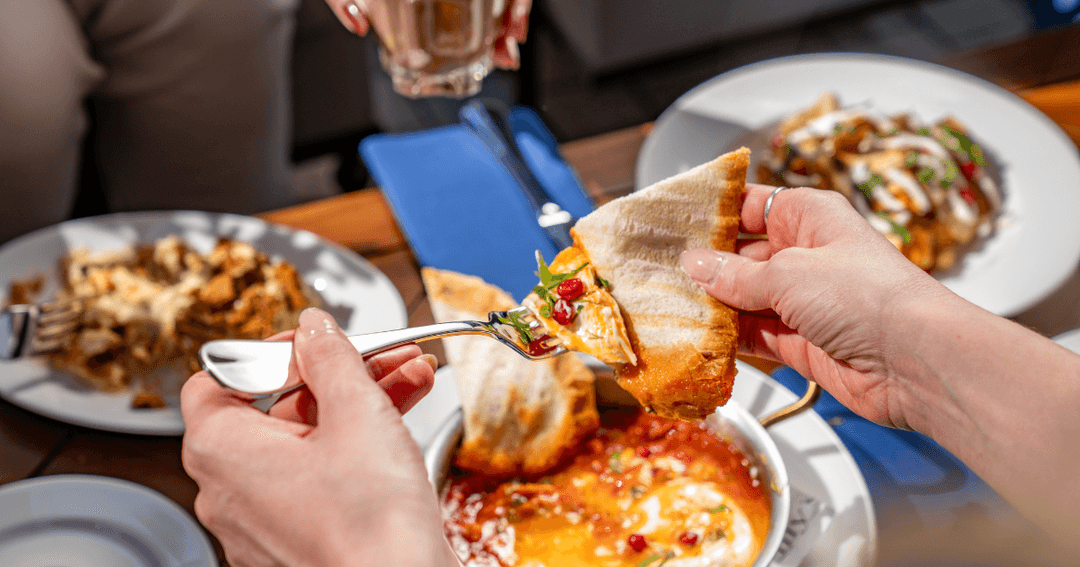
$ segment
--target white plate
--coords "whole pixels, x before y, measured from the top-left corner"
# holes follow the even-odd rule
[[[217,567],[217,558],[205,533],[185,510],[159,493],[141,485],[112,478],[86,475],[55,475],[24,480],[5,485],[0,491],[0,565],[10,567],[65,566],[96,567]]]
[[[833,430],[814,411],[808,411],[767,428],[780,450],[795,494],[792,516],[811,519],[800,526],[789,526],[789,531],[803,531],[779,565],[799,565],[803,567],[854,566],[871,565],[876,554],[877,536],[876,521],[871,496],[857,464]],[[451,366],[438,369],[432,391],[404,416],[404,422],[421,448],[425,447],[441,425],[460,408],[460,399]],[[755,416],[766,415],[795,401],[798,397],[761,371],[739,360],[732,399]]]
[[[97,250],[156,240],[175,233],[201,252],[208,252],[220,235],[253,243],[260,251],[295,264],[305,280],[321,295],[326,310],[332,314],[347,333],[356,334],[406,327],[407,311],[397,288],[383,273],[355,253],[308,232],[245,216],[187,211],[114,214],[65,222],[18,238],[0,247],[0,293],[6,294],[10,280],[41,274],[47,275],[46,298],[57,288],[57,261],[72,248],[84,246]],[[160,435],[180,435],[184,431],[177,398],[168,396],[169,407],[158,409],[131,409],[131,393],[114,394],[93,390],[69,374],[50,370],[40,359],[0,363],[0,397],[31,411],[72,424],[117,432]]]
[[[637,164],[636,187],[642,188],[743,145],[760,154],[767,146],[769,132],[779,120],[807,106],[826,91],[836,92],[844,106],[865,103],[886,113],[910,111],[927,123],[950,114],[967,126],[991,159],[1000,166],[1005,199],[1002,228],[980,248],[965,255],[958,269],[938,277],[945,285],[963,297],[1001,316],[1015,316],[1053,291],[1072,273],[1080,259],[1080,232],[1073,227],[1080,216],[1080,162],[1076,146],[1057,125],[1030,104],[996,85],[948,68],[902,58],[860,54],[821,54],[784,57],[742,67],[715,77],[685,94],[660,116],[642,148]],[[753,167],[748,180],[757,180]]]

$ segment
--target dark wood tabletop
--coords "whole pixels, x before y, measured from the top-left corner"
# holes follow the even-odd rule
[[[180,456],[181,438],[131,435],[98,431],[54,421],[0,400],[0,485],[43,475],[74,473],[103,475],[133,481],[160,492],[190,511],[198,488],[182,469]],[[392,280],[406,303],[410,326],[433,322],[415,260],[378,188],[371,188],[261,215],[264,219],[313,232],[362,254]],[[1073,26],[1008,45],[968,54],[942,62],[991,80],[1019,94],[1057,122],[1076,142],[1080,143],[1080,57],[1076,56],[1080,40],[1080,28]],[[645,124],[561,145],[564,157],[577,171],[586,188],[598,204],[633,190],[635,161],[651,125]],[[1080,306],[1080,282],[1059,293],[1059,300],[1073,300]],[[1050,336],[1065,322],[1055,321],[1041,329],[1020,315],[1017,319]],[[767,373],[776,367],[767,360],[747,360]],[[441,356],[438,345],[429,342],[425,348]],[[890,546],[882,543],[879,555],[889,553]],[[224,559],[217,541],[212,538],[224,565]]]

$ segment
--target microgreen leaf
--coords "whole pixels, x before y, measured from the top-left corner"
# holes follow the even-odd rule
[[[888,221],[894,234],[900,237],[903,243],[910,243],[911,239],[910,231],[905,227],[896,222],[890,218],[886,212],[877,212],[878,216]]]
[[[858,184],[859,189],[866,195],[867,199],[873,200],[872,191],[874,186],[885,185],[885,180],[879,173],[873,173],[868,180]]]
[[[637,564],[637,567],[645,567],[658,560],[662,558],[658,555],[653,555],[644,559]]]
[[[513,311],[509,311],[506,317],[500,317],[498,321],[509,326],[515,330],[524,344],[530,343],[532,339],[529,329],[529,325],[523,318],[521,313]]]
[[[723,512],[728,510],[727,506],[723,504],[722,504],[714,508],[705,510],[707,511],[705,512],[712,513],[716,513]]]
[[[610,289],[610,284],[608,281],[597,274],[596,277],[599,285],[604,288]]]
[[[976,144],[972,142],[968,136],[952,127],[948,125],[942,125],[942,129],[950,136],[956,139],[960,149],[964,152],[978,165],[983,166],[985,163],[981,148]]]
[[[948,188],[955,180],[960,173],[959,168],[950,160],[944,162],[945,171],[944,171],[942,183],[942,187]]]
[[[924,167],[919,171],[918,175],[918,179],[924,184],[928,184],[934,179],[935,173],[933,169],[929,167]]]

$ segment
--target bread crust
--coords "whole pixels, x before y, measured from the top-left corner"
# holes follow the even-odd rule
[[[452,367],[461,394],[464,416],[464,437],[455,458],[456,466],[495,477],[534,477],[546,473],[570,456],[581,439],[596,429],[600,420],[595,403],[594,374],[577,356],[567,355],[539,361],[530,361],[489,337],[461,336],[444,339],[447,357]],[[445,270],[423,268],[421,273],[436,320],[487,319],[489,311],[518,307],[509,294],[479,278]]]
[[[638,364],[616,366],[619,383],[647,409],[663,416],[689,420],[702,420],[730,398],[734,378],[738,327],[737,312],[702,291],[679,267],[679,255],[689,247],[735,251],[750,151],[743,148],[609,203],[578,221],[572,231],[575,241],[586,251],[595,270],[610,283],[612,296],[619,302],[632,344],[638,356]]]

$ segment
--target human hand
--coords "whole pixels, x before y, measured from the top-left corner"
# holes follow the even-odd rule
[[[195,514],[220,540],[231,564],[239,566],[314,566],[384,564],[403,565],[454,565],[458,564],[444,537],[436,495],[427,477],[421,453],[399,417],[431,388],[434,379],[433,364],[414,344],[364,360],[325,311],[309,309],[300,316],[289,373],[299,376],[308,387],[283,398],[265,414],[222,388],[204,371],[193,375],[183,387],[181,408],[186,427],[182,454],[184,466],[200,489],[195,501]],[[276,336],[277,340],[291,337],[292,332]]]
[[[753,235],[768,234],[768,239],[750,239],[739,242],[737,254],[698,249],[685,252],[681,260],[684,269],[706,292],[739,311],[741,353],[782,361],[821,385],[847,407],[871,421],[897,427],[910,427],[905,409],[912,407],[913,385],[898,379],[896,348],[889,337],[905,302],[931,302],[952,294],[909,260],[864,220],[839,193],[806,188],[790,189],[776,194],[766,226],[763,207],[774,187],[748,184],[741,215],[742,232]]]
[[[528,20],[533,0],[509,0],[501,17],[499,29],[501,33],[495,39],[493,45],[493,59],[496,66],[504,69],[517,70],[520,65],[520,56],[518,44],[527,41]],[[365,36],[370,27],[370,21],[368,16],[370,3],[381,0],[325,0],[341,23],[349,30],[361,36]]]

